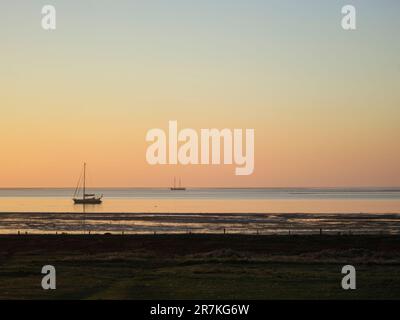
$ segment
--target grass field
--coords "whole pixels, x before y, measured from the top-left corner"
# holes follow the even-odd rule
[[[400,299],[400,238],[388,236],[254,236],[232,235],[199,235],[115,236],[98,235],[74,236],[70,235],[46,236],[0,236],[0,299],[305,299]],[[341,268],[346,264],[353,264],[357,270],[357,290],[344,291],[341,287]],[[57,289],[45,291],[41,287],[41,267],[48,264],[55,266],[57,271]]]

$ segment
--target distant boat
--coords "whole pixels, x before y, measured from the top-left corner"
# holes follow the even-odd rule
[[[174,176],[174,186],[169,189],[172,191],[183,191],[187,189],[184,186],[183,188],[181,184],[181,180],[179,177],[179,184],[180,185],[176,186],[176,179]]]
[[[101,204],[103,195],[97,196],[94,194],[90,193],[86,193],[86,163],[84,163],[83,168],[83,179],[82,194],[82,198],[78,197],[79,195],[80,187],[80,183],[81,177],[79,178],[77,187],[76,187],[73,199],[75,205],[76,204]]]

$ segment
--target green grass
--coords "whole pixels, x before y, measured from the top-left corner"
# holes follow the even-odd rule
[[[277,256],[269,246],[267,252],[250,253],[238,240],[241,250],[235,251],[235,239],[229,247],[224,238],[224,246],[228,246],[228,251],[210,251],[207,244],[202,252],[199,247],[191,252],[182,253],[172,249],[174,255],[156,250],[157,244],[152,238],[148,245],[145,241],[131,248],[92,250],[85,251],[84,247],[77,249],[67,248],[50,250],[42,246],[37,248],[30,242],[27,250],[20,246],[16,252],[11,252],[12,246],[5,248],[0,240],[0,299],[396,299],[400,298],[400,265],[396,262],[370,262],[355,264],[357,271],[357,290],[344,291],[341,287],[341,269],[344,264],[339,255],[338,262],[333,259],[305,258],[297,253],[286,256]],[[55,265],[57,272],[57,289],[46,291],[41,288],[41,267],[46,264]],[[351,257],[358,261],[361,257]]]
[[[311,264],[260,262],[215,261],[209,262],[205,261],[188,263],[182,259],[165,260],[153,259],[138,260],[134,257],[127,257],[119,261],[106,261],[89,256],[81,261],[75,257],[70,261],[67,256],[60,260],[53,256],[18,256],[2,265],[0,275],[0,299],[154,299],[301,299],[305,298],[316,299],[362,299],[400,298],[400,270],[399,266],[383,265],[357,266],[357,291],[342,291],[340,284],[341,280],[340,265],[311,263]],[[53,264],[57,270],[57,289],[50,291],[41,290],[41,267],[45,264]]]

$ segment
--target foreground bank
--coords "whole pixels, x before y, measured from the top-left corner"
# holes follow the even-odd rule
[[[287,236],[193,235],[131,235],[127,236],[93,235],[80,236],[64,235],[36,235],[0,236],[0,298],[11,299],[165,299],[296,299],[302,298],[321,299],[343,298],[348,299],[365,298],[369,299],[400,298],[400,238],[395,236]],[[346,291],[341,288],[341,267],[347,264],[355,265],[357,272],[357,290]],[[45,291],[41,286],[43,265],[53,265],[57,271],[57,289]]]

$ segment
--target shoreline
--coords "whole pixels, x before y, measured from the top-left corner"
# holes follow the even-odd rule
[[[152,251],[162,255],[178,256],[187,254],[220,250],[230,250],[257,255],[277,256],[290,255],[301,255],[305,253],[335,250],[337,256],[344,256],[342,251],[351,250],[367,250],[371,253],[381,253],[382,263],[386,259],[399,258],[398,264],[400,265],[400,237],[396,235],[331,235],[327,234],[317,235],[256,235],[234,234],[132,234],[125,235],[109,234],[62,234],[56,235],[46,234],[10,235],[0,234],[0,257],[5,254],[9,256],[23,252],[34,251],[36,255],[40,253],[65,252],[71,251],[92,253],[105,252],[122,252],[140,249]],[[359,256],[356,252],[353,257],[348,257],[350,260]]]

